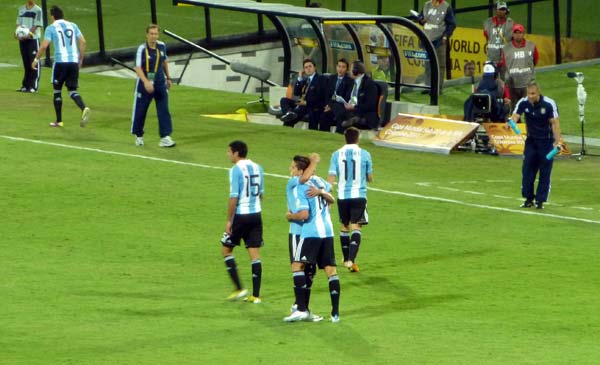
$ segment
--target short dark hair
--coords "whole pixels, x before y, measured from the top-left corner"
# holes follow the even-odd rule
[[[356,128],[355,127],[351,127],[347,129],[346,129],[344,133],[346,144],[357,144],[359,140],[360,135],[360,131]]]
[[[313,59],[309,58],[305,58],[303,61],[303,66],[307,63],[312,63],[315,68],[316,66],[316,65]]]
[[[50,12],[51,15],[55,20],[64,19],[64,15],[63,10],[59,7],[55,5],[51,7]]]
[[[146,28],[146,33],[148,33],[150,29],[156,29],[160,31],[160,27],[156,24],[153,23],[149,24]]]
[[[352,63],[352,73],[356,75],[360,74],[364,74],[366,71],[365,65],[361,62],[362,61],[357,60]]]
[[[304,171],[310,164],[310,160],[308,157],[299,155],[295,155],[293,158],[293,160],[295,164],[297,169],[302,170]]]
[[[337,63],[344,63],[346,66],[348,70],[350,68],[349,63],[345,58],[342,58],[338,59]]]
[[[246,157],[248,152],[248,148],[246,143],[242,141],[237,140],[232,142],[229,145],[229,147],[233,153],[237,152],[239,157],[245,158]]]

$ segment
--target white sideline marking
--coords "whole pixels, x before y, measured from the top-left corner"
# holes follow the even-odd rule
[[[368,190],[387,194],[404,196],[414,198],[448,203],[477,208],[508,212],[529,215],[535,215],[564,220],[584,222],[587,223],[600,224],[600,221],[582,218],[538,212],[534,210],[516,209],[497,207],[487,205],[470,203],[457,200],[411,193],[368,187]],[[141,155],[84,147],[44,141],[10,136],[0,135],[0,137],[8,140],[33,143],[38,144],[77,150],[93,152],[119,156],[129,157],[188,166],[221,170],[230,170],[226,167],[211,166],[203,164],[179,161]],[[290,176],[270,173],[264,173],[268,176],[287,179]]]

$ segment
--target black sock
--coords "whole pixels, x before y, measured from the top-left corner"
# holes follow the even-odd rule
[[[358,252],[361,241],[361,231],[359,230],[353,230],[352,233],[350,240],[349,254],[348,259],[353,262],[355,262]]]
[[[238,274],[236,265],[235,260],[233,255],[224,258],[224,261],[228,272],[236,288],[236,290],[241,290],[242,288]]]
[[[332,275],[329,279],[329,286],[332,308],[331,316],[339,315],[339,310],[340,290],[340,286],[339,277],[336,275]]]
[[[344,262],[348,260],[349,249],[350,237],[349,232],[344,231],[340,231],[340,239],[342,251]]]
[[[259,259],[252,261],[252,272],[253,290],[253,294],[251,294],[255,297],[259,297],[260,295],[261,280],[262,272],[262,264],[260,259]]]
[[[70,91],[70,96],[74,101],[79,108],[83,111],[85,109],[85,105],[81,97],[77,92],[78,91],[72,91],[71,93]]]
[[[297,272],[293,272],[294,290],[296,301],[298,311],[307,311],[305,298],[306,290],[306,279],[305,274],[302,270]]]
[[[305,271],[304,269],[306,280],[306,284],[305,299],[306,307],[308,310],[309,306],[310,298],[312,285],[314,280],[314,276],[316,273],[316,265],[314,264],[305,264]]]
[[[54,95],[54,101],[53,99],[56,116],[56,121],[57,123],[62,121],[62,96],[60,92],[55,92]]]

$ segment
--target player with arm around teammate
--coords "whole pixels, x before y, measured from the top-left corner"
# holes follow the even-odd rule
[[[62,88],[65,83],[70,96],[82,112],[80,126],[83,127],[88,123],[90,116],[90,108],[86,107],[80,95],[77,91],[78,86],[79,70],[83,62],[86,46],[86,40],[76,24],[65,20],[63,10],[57,6],[53,6],[50,10],[52,24],[47,27],[45,31],[44,40],[37,54],[32,63],[32,68],[37,71],[39,60],[45,52],[49,45],[52,44],[54,51],[54,62],[52,74],[53,92],[54,105],[56,116],[56,121],[49,124],[52,127],[62,127]]]
[[[264,191],[264,173],[262,167],[247,158],[248,146],[242,141],[234,141],[229,144],[227,152],[228,158],[234,165],[229,172],[230,190],[227,213],[227,218],[222,241],[222,253],[227,270],[235,286],[234,292],[228,296],[227,300],[236,300],[244,298],[245,301],[256,304],[261,304],[260,293],[262,270],[262,265],[260,257],[260,249],[263,245],[263,229],[261,213],[261,202]],[[239,246],[242,239],[244,240],[251,262],[253,289],[252,295],[247,296],[248,291],[242,287],[233,253],[234,247]]]
[[[344,261],[344,265],[350,272],[358,272],[360,267],[355,263],[362,238],[362,226],[368,224],[367,203],[367,182],[373,182],[373,169],[371,156],[369,152],[359,147],[360,131],[354,127],[350,127],[344,133],[346,144],[332,154],[329,170],[328,183],[333,184],[337,177],[338,211],[342,226],[340,234],[340,239]]]
[[[553,159],[549,159],[545,156],[554,149],[560,146],[561,133],[558,110],[555,101],[541,94],[538,84],[534,81],[530,81],[527,87],[527,96],[522,98],[518,101],[511,118],[516,123],[522,114],[525,114],[525,120],[527,127],[527,137],[525,141],[524,156],[522,170],[522,196],[526,199],[520,207],[527,208],[533,207],[534,198],[537,209],[543,209],[543,205],[547,200],[550,190],[550,180],[553,163]],[[539,178],[538,184],[534,195],[534,184],[539,171]]]
[[[285,322],[308,321],[316,321],[308,309],[308,299],[310,295],[310,289],[307,285],[306,269],[307,265],[316,265],[324,270],[328,278],[330,295],[332,308],[331,313],[331,319],[333,323],[339,322],[339,312],[340,284],[336,269],[335,255],[333,245],[333,229],[328,206],[336,200],[330,193],[331,185],[324,180],[316,176],[312,176],[306,183],[297,185],[294,189],[295,201],[293,209],[286,213],[287,220],[291,222],[302,222],[300,238],[297,244],[290,245],[292,260],[292,271],[295,297],[296,301],[291,314],[283,319]],[[300,169],[306,165],[306,160],[294,159],[290,168],[293,173],[295,169]]]

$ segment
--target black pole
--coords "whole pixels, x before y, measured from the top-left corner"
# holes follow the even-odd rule
[[[48,24],[47,0],[42,0],[43,20],[43,21],[44,28],[45,30]],[[50,54],[50,50],[49,47],[46,50],[44,66],[49,67],[51,66]]]
[[[346,0],[341,0],[341,11],[346,11]]]
[[[311,3],[311,0],[305,0],[305,7],[309,7],[310,3]]]
[[[99,55],[103,60],[106,56],[105,49],[103,22],[102,1],[103,0],[96,0],[97,19],[98,27],[98,31],[99,51]]]
[[[489,0],[489,7],[488,11],[489,17],[492,17],[494,14],[494,0]]]
[[[556,55],[555,64],[561,64],[562,62],[561,36],[560,27],[560,17],[559,4],[559,0],[554,0],[554,13],[555,35],[555,49]]]
[[[264,35],[264,28],[263,17],[260,13],[258,16],[257,14],[258,30],[258,35],[260,36]],[[262,0],[257,0],[258,3],[262,2]]]
[[[377,3],[377,13],[378,15],[382,15],[382,0],[378,0]]]
[[[533,3],[530,1],[528,1],[527,6],[527,33],[530,34],[532,33],[532,19]]]
[[[150,0],[151,12],[151,20],[153,24],[158,24],[157,17],[156,4],[156,0]]]
[[[206,42],[209,43],[212,41],[212,29],[211,25],[210,8],[208,7],[204,7],[205,26],[206,36]]]
[[[567,5],[566,14],[567,12],[566,31],[566,37],[570,38],[571,37],[571,33],[572,13],[572,0],[567,0],[566,7]]]

